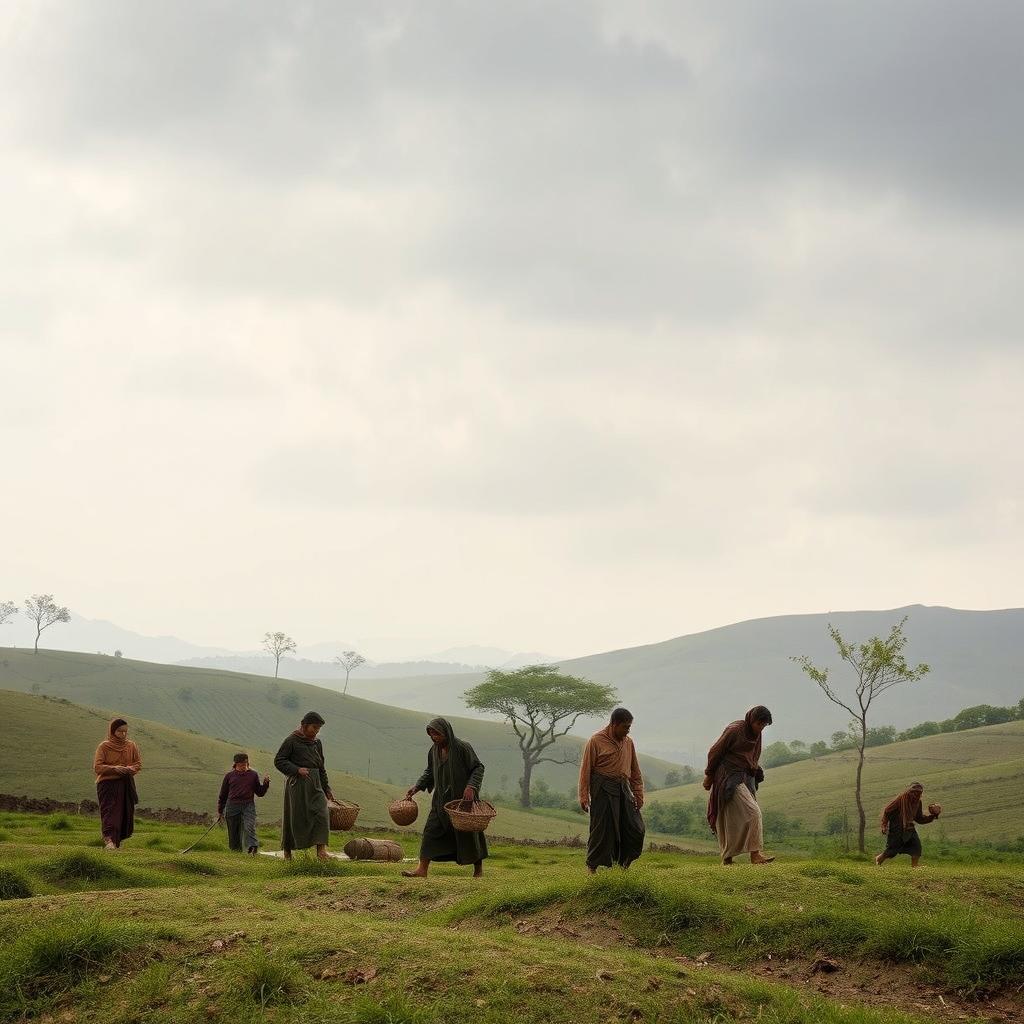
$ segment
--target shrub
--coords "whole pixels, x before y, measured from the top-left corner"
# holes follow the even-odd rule
[[[248,999],[264,1007],[268,1005],[295,1002],[303,997],[306,987],[305,978],[295,964],[280,957],[273,957],[261,947],[255,947],[237,959],[233,965],[234,984],[232,988]]]
[[[41,874],[52,881],[57,882],[90,881],[101,881],[123,879],[126,875],[121,868],[102,857],[80,850],[66,854],[41,867]]]
[[[31,897],[33,893],[30,883],[20,872],[10,868],[0,867],[0,900],[18,899]]]
[[[65,815],[52,815],[47,822],[47,828],[52,831],[67,831],[72,829],[71,823]]]
[[[56,993],[78,983],[81,979],[117,956],[146,943],[149,933],[141,926],[101,920],[97,915],[84,917],[63,915],[29,927],[0,951],[0,1015],[22,1013],[35,998]]]

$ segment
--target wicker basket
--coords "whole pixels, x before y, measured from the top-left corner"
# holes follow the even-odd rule
[[[404,855],[402,848],[398,843],[390,840],[381,840],[365,838],[350,840],[344,847],[344,852],[351,860],[368,860],[397,862],[402,860]]]
[[[328,800],[328,806],[330,822],[330,830],[335,831],[348,831],[354,826],[360,810],[359,805],[352,802]]]
[[[455,800],[445,804],[444,807],[450,818],[453,826],[457,831],[468,832],[484,832],[497,813],[493,805],[486,801],[473,801]]]
[[[406,826],[415,822],[418,816],[419,808],[415,800],[403,798],[395,800],[388,804],[388,812],[393,822],[400,826]]]

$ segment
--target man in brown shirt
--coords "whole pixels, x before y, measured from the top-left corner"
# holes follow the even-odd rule
[[[624,708],[617,708],[612,713],[609,725],[592,736],[586,745],[581,762],[578,790],[581,808],[590,814],[590,830],[586,863],[590,873],[595,874],[598,866],[610,867],[614,862],[625,868],[641,855],[646,827],[640,814],[644,799],[643,780],[633,742],[628,736],[633,720],[632,714]]]

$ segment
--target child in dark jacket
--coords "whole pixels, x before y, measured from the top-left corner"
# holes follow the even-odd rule
[[[256,833],[256,814],[254,797],[266,795],[271,781],[265,774],[261,782],[257,772],[250,768],[247,753],[236,753],[233,759],[233,768],[226,773],[222,782],[218,800],[218,820],[225,820],[228,828],[229,848],[240,853],[244,848],[250,855],[256,855],[259,845]]]

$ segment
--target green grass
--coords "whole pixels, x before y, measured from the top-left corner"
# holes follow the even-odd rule
[[[0,944],[0,1013],[24,1012],[41,1002],[45,1005],[45,997],[68,989],[132,950],[139,951],[148,941],[151,932],[142,926],[120,921],[107,921],[96,915],[63,914],[23,928],[14,939]]]
[[[27,877],[20,872],[6,867],[0,867],[0,900],[5,900],[26,898],[33,895],[32,887]]]
[[[243,1024],[508,1024],[644,1021],[653,1024],[728,1024],[755,1020],[777,1024],[904,1024],[947,1016],[936,1000],[942,994],[952,1019],[984,1020],[1003,999],[1002,1010],[1024,1011],[1024,999],[1013,995],[1024,967],[1024,877],[1002,865],[944,864],[913,872],[901,862],[880,870],[858,861],[793,859],[760,870],[744,864],[725,870],[711,857],[646,853],[631,870],[585,875],[582,851],[495,843],[480,882],[455,865],[435,865],[427,882],[401,879],[401,865],[251,858],[220,848],[200,855],[172,856],[145,843],[154,836],[178,850],[195,834],[191,828],[144,821],[118,854],[87,850],[91,823],[70,817],[70,829],[53,834],[43,816],[6,815],[8,870],[31,882],[38,895],[0,903],[0,1013],[92,1024],[174,1024],[213,1017]],[[820,952],[840,959],[851,984],[830,996],[807,965]],[[408,854],[416,850],[416,837],[395,833]],[[970,993],[991,995],[997,1003],[972,1003]],[[98,864],[121,873],[94,878]],[[873,983],[881,1005],[865,1005]]]
[[[926,801],[942,803],[943,813],[938,822],[920,828],[925,849],[942,835],[957,842],[1013,840],[1024,834],[1024,826],[1013,812],[1024,784],[1024,721],[923,738],[869,749],[864,772],[864,794],[870,844],[880,847],[878,820],[882,806],[914,780],[924,783]],[[765,811],[778,811],[803,822],[808,829],[820,830],[829,816],[846,809],[855,840],[857,816],[853,792],[856,752],[845,751],[769,770],[757,797]],[[706,796],[699,783],[652,792],[650,801],[688,801]]]
[[[308,708],[316,709],[328,720],[322,734],[330,770],[366,779],[392,779],[402,792],[423,772],[428,745],[424,727],[432,715],[353,697],[314,685],[279,679],[280,693],[296,692],[299,706],[290,709],[266,698],[272,678],[241,673],[159,664],[85,653],[5,649],[0,658],[0,689],[29,693],[37,685],[43,694],[136,719],[142,719],[224,740],[231,749],[275,751]],[[451,717],[457,733],[472,744],[487,768],[486,784],[493,791],[513,788],[523,769],[514,733],[502,723]],[[561,792],[576,782],[576,768],[571,765],[544,764],[535,773]],[[88,763],[105,730],[103,722],[93,722],[85,730],[77,757],[88,753]],[[654,778],[664,778],[672,763],[641,755],[643,769]],[[221,772],[231,765],[231,759],[201,757],[194,767],[203,771],[216,765]],[[0,791],[11,792],[7,779],[14,759],[4,757]],[[570,736],[559,748],[579,747],[584,740]],[[183,753],[195,751],[178,736],[175,741]],[[78,795],[61,799],[78,799],[89,794],[81,787],[70,786]],[[441,706],[434,713],[445,713],[450,707]],[[13,743],[14,730],[4,731]],[[27,774],[22,786],[33,784]],[[181,695],[190,688],[189,700]],[[41,794],[57,798],[56,792]]]

